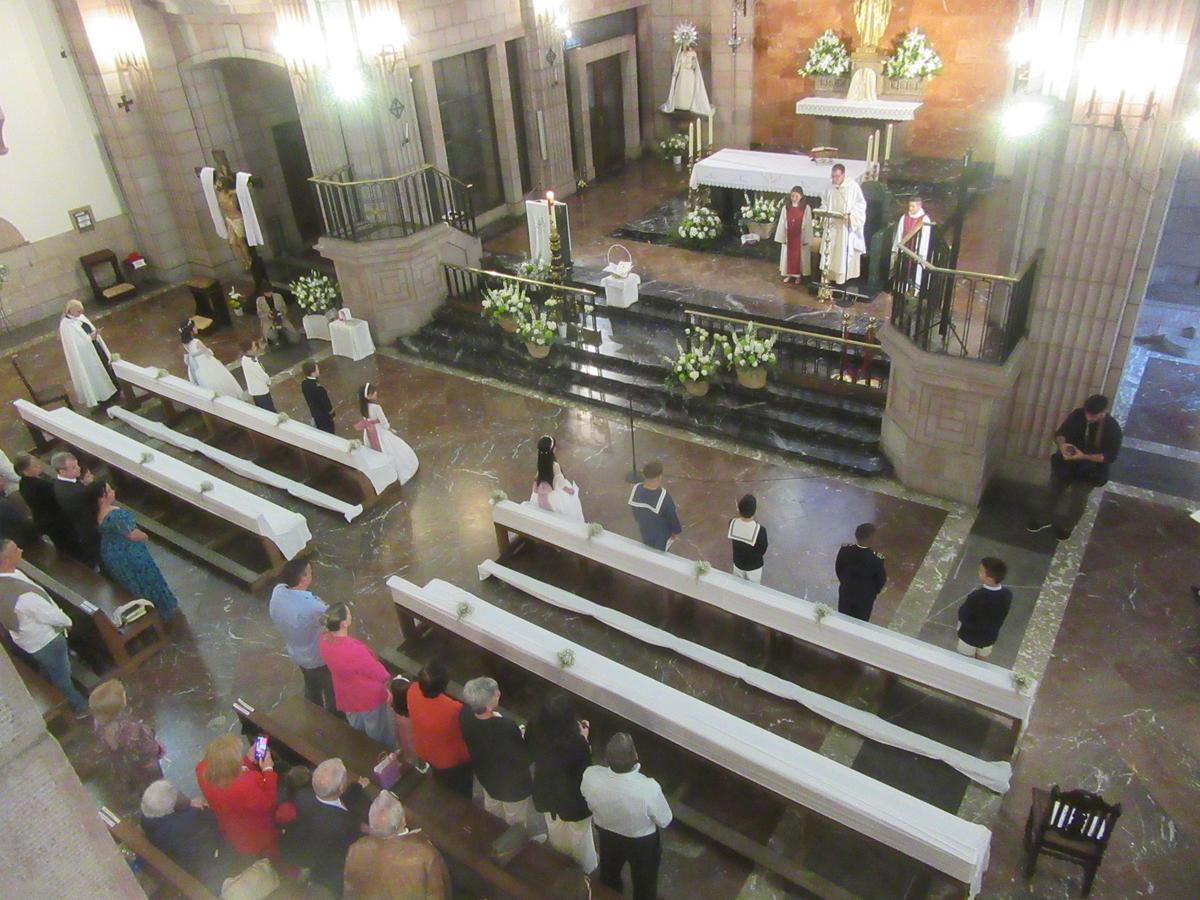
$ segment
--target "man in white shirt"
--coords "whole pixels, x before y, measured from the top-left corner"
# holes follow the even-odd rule
[[[251,339],[243,344],[243,354],[241,358],[241,364],[246,384],[247,390],[256,406],[273,413],[277,411],[270,393],[270,378],[259,360],[260,348],[257,339]]]
[[[640,774],[637,754],[631,735],[617,732],[609,741],[605,750],[605,766],[594,765],[587,768],[582,776],[581,791],[593,815],[593,821],[597,828],[600,860],[599,873],[601,882],[619,893],[623,892],[622,871],[626,862],[630,863],[634,900],[656,900],[658,872],[661,856],[660,830],[672,822],[672,813],[658,781]]]
[[[65,631],[72,623],[66,614],[56,605],[45,591],[16,569],[23,553],[11,539],[0,539],[0,624],[7,628],[15,644],[31,656],[44,676],[63,693],[77,717],[87,716],[87,700],[75,687],[72,681]]]

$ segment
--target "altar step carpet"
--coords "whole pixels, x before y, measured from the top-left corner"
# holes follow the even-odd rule
[[[887,475],[891,469],[879,446],[883,398],[864,398],[771,381],[765,391],[746,390],[728,380],[714,384],[706,398],[686,398],[680,388],[668,388],[669,362],[664,358],[676,352],[675,341],[683,335],[682,315],[676,310],[677,318],[643,302],[627,310],[607,310],[597,305],[597,323],[603,337],[599,348],[556,345],[547,360],[532,360],[518,340],[473,312],[447,304],[417,334],[400,339],[398,346],[403,353],[485,376],[512,382],[551,395],[599,406],[618,416],[628,415],[631,404],[636,417],[716,438],[728,439],[793,458],[868,476]]]

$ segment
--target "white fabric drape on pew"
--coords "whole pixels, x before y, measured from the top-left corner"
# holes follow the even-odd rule
[[[523,592],[562,609],[591,617],[642,642],[670,650],[773,695],[798,703],[817,715],[876,742],[942,761],[981,785],[1002,794],[1008,790],[1012,771],[1008,761],[987,761],[913,732],[870,713],[837,701],[691,641],[681,638],[626,614],[593,602],[487,559],[479,568],[481,580],[492,575]]]
[[[364,510],[361,504],[352,505],[230,453],[211,446],[200,440],[118,407],[109,407],[108,415],[129,425],[142,433],[184,450],[202,455],[241,476],[284,491],[293,496],[319,507],[339,513],[350,523]]]
[[[272,541],[287,560],[293,558],[303,550],[311,539],[311,533],[303,516],[242,489],[65,408],[46,410],[19,398],[13,404],[23,420],[108,463],[191,504]],[[213,489],[202,492],[199,487],[207,481]],[[150,454],[149,462],[141,462],[143,454]]]
[[[818,623],[813,602],[735,577],[715,568],[697,579],[693,560],[644,546],[638,541],[607,531],[589,539],[586,525],[578,524],[528,503],[501,502],[493,505],[493,521],[586,558],[774,630],[1027,722],[1033,700],[1034,686],[1025,694],[1015,688],[1010,671],[985,661],[972,659],[913,637],[834,612]]]
[[[978,891],[989,853],[990,833],[987,828],[960,818],[587,649],[494,606],[472,594],[446,582],[434,579],[423,588],[394,575],[387,583],[397,604],[577,695],[603,707],[759,785],[968,884],[973,897]],[[557,655],[568,648],[575,656],[570,668],[563,668]],[[460,617],[458,610],[461,604],[470,604],[469,614]]]

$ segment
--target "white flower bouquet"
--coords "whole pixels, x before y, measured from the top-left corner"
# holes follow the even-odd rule
[[[700,242],[706,242],[714,240],[719,237],[723,229],[723,224],[716,212],[705,206],[699,206],[688,211],[678,226],[678,235],[685,240]]]
[[[552,314],[554,310],[535,309],[531,307],[522,312],[518,317],[516,334],[525,343],[540,346],[551,346],[558,337],[558,323]]]
[[[550,264],[527,258],[518,264],[516,271],[518,275],[535,280],[545,281],[550,273]]]
[[[499,287],[486,289],[481,303],[483,315],[488,316],[495,320],[506,318],[516,318],[531,307],[531,303],[524,290],[519,283],[512,282],[503,284]]]
[[[686,154],[688,143],[687,137],[680,133],[675,133],[662,140],[659,144],[659,149],[662,156],[667,159],[671,159],[675,157],[681,157]]]
[[[783,198],[762,193],[756,193],[752,197],[749,193],[745,195],[746,203],[741,207],[740,212],[741,217],[744,221],[762,223],[773,223],[776,219],[783,204]]]
[[[676,341],[677,355],[674,359],[667,356],[666,361],[672,366],[672,378],[683,384],[707,381],[720,368],[723,344],[719,340],[703,328],[688,328],[685,332],[688,338],[688,345],[686,349]]]
[[[731,368],[742,371],[752,370],[776,364],[777,358],[773,348],[779,335],[767,337],[760,335],[755,324],[751,322],[744,331],[735,331],[725,347],[726,358]]]
[[[243,305],[243,296],[236,289],[231,287],[227,295],[229,308],[234,311],[240,310]]]
[[[306,275],[301,276],[288,285],[299,306],[309,314],[321,314],[336,307],[340,297],[340,288],[337,283],[322,273],[312,270]]]
[[[885,76],[894,79],[927,79],[938,73],[942,67],[942,60],[929,44],[926,37],[919,29],[915,27],[897,39],[892,53],[883,60],[882,69]]]
[[[799,74],[809,76],[830,76],[835,77],[847,74],[850,70],[850,56],[844,41],[835,34],[832,29],[826,29],[809,48],[807,61],[799,70]]]

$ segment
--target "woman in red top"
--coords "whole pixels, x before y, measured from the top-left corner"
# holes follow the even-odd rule
[[[329,607],[322,618],[327,631],[318,636],[318,650],[332,677],[336,709],[346,715],[349,724],[393,750],[398,749],[390,700],[390,674],[365,643],[347,635],[353,620],[347,604],[337,603]]]
[[[210,742],[206,749],[204,758],[196,767],[196,778],[201,792],[215,815],[221,834],[236,852],[254,858],[275,857],[278,834],[274,819],[277,796],[277,778],[269,750],[257,764],[244,755],[242,739],[238,735],[226,734]]]
[[[447,671],[441,661],[434,658],[419,673],[418,680],[409,687],[407,697],[408,712],[412,725],[414,747],[418,755],[429,763],[437,780],[469,798],[472,794],[473,775],[469,753],[463,739],[459,718],[462,704],[444,694],[448,681]]]

